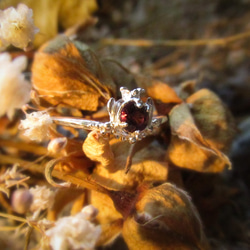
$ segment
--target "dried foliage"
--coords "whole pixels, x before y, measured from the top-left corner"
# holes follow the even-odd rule
[[[9,54],[0,54],[8,59],[8,65],[2,65],[0,83],[5,89],[2,100],[7,100],[1,108],[0,116],[0,208],[1,226],[0,247],[7,249],[18,249],[11,243],[17,241],[19,246],[45,249],[200,249],[248,249],[250,245],[249,234],[249,167],[245,160],[248,156],[249,122],[243,120],[250,115],[245,108],[248,104],[242,107],[243,116],[237,113],[226,97],[228,108],[221,99],[223,90],[228,91],[230,81],[242,81],[242,93],[247,82],[246,69],[249,64],[248,32],[241,28],[242,34],[231,34],[241,23],[244,28],[248,13],[243,7],[241,20],[229,19],[234,28],[228,28],[222,33],[229,14],[219,6],[226,6],[225,1],[202,2],[205,6],[206,16],[200,14],[199,7],[205,7],[195,0],[172,3],[164,1],[102,1],[102,6],[97,14],[101,21],[97,24],[91,13],[97,9],[97,1],[23,1],[33,10],[35,25],[41,30],[35,41],[35,46],[43,45],[38,49],[26,54],[30,60],[27,68],[19,52],[10,47]],[[112,97],[119,99],[119,87],[125,87],[131,90],[138,87],[145,89],[146,97],[151,97],[155,107],[154,114],[166,117],[167,122],[163,124],[151,135],[132,145],[116,138],[112,133],[104,134],[97,130],[91,131],[66,127],[53,122],[53,116],[77,117],[102,122],[108,122],[107,101]],[[137,28],[155,12],[160,18],[163,9],[169,21],[156,24],[149,20],[153,28],[149,33]],[[101,40],[104,35],[123,37],[137,27],[136,38],[143,36],[146,40],[133,41]],[[7,0],[0,3],[0,8],[15,5],[20,1]],[[239,121],[242,131],[235,141],[238,131],[236,125]],[[58,27],[68,31],[58,36]],[[237,80],[230,75],[233,70],[237,71]],[[184,21],[181,30],[176,20]],[[200,23],[193,21],[194,12]],[[109,46],[113,43],[129,47]],[[20,73],[26,69],[27,79]],[[238,107],[239,97],[233,103]],[[32,91],[27,87],[31,80]],[[117,59],[105,58],[107,54]],[[202,36],[201,40],[189,40]],[[151,45],[147,50],[140,48]],[[228,2],[229,10],[234,10]],[[214,19],[214,27],[209,23]],[[8,66],[11,70],[3,71]],[[221,38],[212,39],[214,35]],[[238,7],[244,5],[243,0]]]
[[[43,46],[35,56],[32,68],[33,73],[32,78],[33,86],[40,96],[48,102],[54,105],[61,104],[84,110],[95,111],[107,101],[115,91],[115,87],[111,79],[104,70],[103,67],[94,54],[94,53],[87,49],[82,51],[75,46],[75,44],[65,37],[59,37]]]

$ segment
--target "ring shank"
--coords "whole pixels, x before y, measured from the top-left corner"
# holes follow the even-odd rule
[[[67,117],[51,117],[54,122],[59,125],[72,127],[77,128],[90,130],[94,129],[98,129],[103,123],[95,121],[75,118]]]

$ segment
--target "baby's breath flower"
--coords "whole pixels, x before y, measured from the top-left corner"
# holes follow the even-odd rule
[[[55,227],[51,228],[45,232],[50,239],[50,245],[53,250],[79,249],[94,249],[96,243],[101,233],[101,227],[93,224],[89,219],[91,217],[89,213],[91,209],[92,211],[96,210],[92,205],[88,205],[90,206],[85,207],[81,212],[73,216],[64,217],[55,222]]]
[[[15,109],[21,108],[25,104],[29,101],[30,97],[30,92],[31,86],[28,81],[26,81],[24,76],[21,72],[26,68],[27,64],[27,57],[23,56],[18,57],[11,61],[11,56],[7,53],[2,53],[0,56],[0,117],[6,113],[10,119],[13,117]]]
[[[34,12],[30,9],[24,4],[19,4],[16,9],[13,7],[8,8],[5,10],[0,11],[0,41],[1,39],[0,45],[2,42],[3,48],[10,44],[16,47],[20,48],[25,49],[34,38],[35,34],[39,31],[34,25],[32,17]]]
[[[35,212],[50,208],[51,208],[54,202],[55,194],[56,193],[52,191],[48,188],[44,186],[37,186],[34,188],[30,188],[30,190],[29,190],[33,198],[32,203],[30,209],[33,212]]]
[[[53,122],[49,114],[43,111],[37,111],[39,112],[34,112],[30,114],[26,114],[26,119],[21,121],[20,126],[19,124],[19,129],[24,130],[25,130],[24,135],[28,137],[32,140],[34,140],[39,142],[50,139],[49,138],[50,134],[49,126],[53,126]]]

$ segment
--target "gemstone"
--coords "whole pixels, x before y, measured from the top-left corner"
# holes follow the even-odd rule
[[[123,129],[127,130],[126,131],[131,133],[137,130],[142,131],[140,130],[144,130],[147,126],[149,118],[149,115],[145,106],[144,105],[141,109],[136,106],[134,101],[131,101],[124,105],[124,106],[122,110],[121,111],[120,120],[121,122],[125,122],[129,125]]]

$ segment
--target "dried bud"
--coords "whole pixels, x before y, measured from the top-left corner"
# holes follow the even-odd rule
[[[21,188],[14,191],[11,198],[11,204],[15,212],[22,214],[24,214],[27,212],[28,212],[33,200],[33,196],[31,193],[28,189]]]
[[[92,205],[87,205],[89,206],[85,206],[81,211],[81,213],[83,213],[86,217],[86,219],[91,220],[95,219],[98,213],[98,210]]]
[[[48,145],[47,149],[50,154],[55,155],[59,153],[60,153],[60,151],[66,147],[67,143],[67,138],[65,137],[59,137],[61,138],[56,138],[50,141]]]
[[[125,220],[123,228],[123,235],[129,249],[157,249],[208,249],[204,235],[200,219],[197,211],[193,205],[188,195],[182,190],[168,183],[149,189],[143,190],[135,207],[135,212]]]

